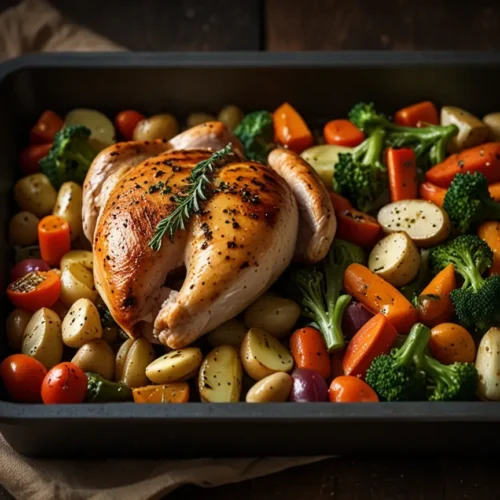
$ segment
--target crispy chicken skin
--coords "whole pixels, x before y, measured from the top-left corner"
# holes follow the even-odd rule
[[[161,342],[175,349],[187,345],[203,334],[240,312],[271,285],[290,263],[294,251],[298,229],[298,212],[295,198],[283,179],[265,165],[235,159],[216,171],[212,185],[214,190],[205,204],[203,214],[192,216],[185,231],[176,231],[173,243],[166,235],[160,251],[155,252],[148,245],[155,232],[156,225],[176,207],[171,198],[185,183],[192,167],[212,154],[205,150],[176,150],[145,161],[127,172],[112,191],[102,211],[94,241],[96,286],[115,319],[128,334],[134,337],[143,334],[144,322],[151,322],[156,316],[155,331]],[[168,274],[184,262],[187,269],[187,276],[179,292],[162,288]],[[154,188],[159,181],[165,183],[161,189]],[[160,310],[160,301],[167,298]]]

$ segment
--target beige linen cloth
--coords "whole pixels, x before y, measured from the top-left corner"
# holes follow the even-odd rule
[[[17,499],[42,500],[62,499],[67,500],[89,499],[96,500],[142,500],[160,498],[182,485],[191,484],[207,487],[237,482],[273,473],[288,468],[317,461],[325,457],[279,458],[257,458],[174,460],[106,460],[80,461],[28,459],[17,454],[0,436],[0,484]],[[0,58],[5,59],[31,52],[124,50],[125,49],[96,34],[63,18],[59,12],[42,0],[26,0],[0,14]]]

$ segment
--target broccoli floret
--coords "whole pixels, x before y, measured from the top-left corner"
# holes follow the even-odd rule
[[[272,114],[267,111],[256,111],[246,115],[234,130],[234,134],[238,137],[244,147],[245,155],[248,159],[254,160],[265,164],[270,151],[275,148],[274,137],[274,130]]]
[[[458,133],[458,128],[454,125],[443,126],[435,125],[430,125],[422,128],[401,126],[392,122],[385,116],[376,111],[373,103],[359,103],[352,108],[349,114],[349,119],[359,128],[366,133],[370,133],[374,129],[380,127],[386,132],[386,144],[393,147],[411,147],[415,152],[418,165],[425,170],[436,164],[441,163],[446,158],[448,142]]]
[[[478,379],[478,373],[473,363],[457,362],[450,365],[443,365],[440,362],[424,353],[420,358],[418,362],[418,368],[424,372],[430,383],[428,399],[431,401],[465,401],[475,399],[475,395]]]
[[[347,198],[360,210],[364,212],[374,211],[384,204],[383,195],[387,190],[387,171],[382,162],[382,155],[385,132],[380,128],[375,128],[366,140],[349,153],[340,153],[335,167],[333,179],[333,189]]]
[[[82,185],[89,168],[97,153],[89,144],[89,138],[92,132],[87,128],[80,125],[69,125],[60,130],[55,136],[53,145],[47,156],[40,160],[41,171],[47,176],[54,187],[58,189],[65,181],[73,181]]]
[[[100,374],[87,372],[87,384],[86,401],[91,403],[106,402],[121,402],[132,401],[133,397],[131,389],[122,383],[117,383],[104,379]]]
[[[352,297],[346,294],[340,296],[345,269],[352,263],[365,263],[365,255],[362,249],[352,244],[336,239],[332,245],[328,254],[322,262],[317,266],[299,268],[291,271],[289,285],[295,289],[297,299],[301,305],[303,316],[313,321],[324,337],[327,349],[331,352],[340,350],[344,347],[345,343],[341,325],[343,314]]]
[[[418,358],[422,356],[431,335],[430,329],[418,322],[412,328],[403,345],[398,349],[393,349],[390,354],[376,357],[372,362],[366,374],[366,381],[377,393],[382,401],[404,401],[424,399],[425,395],[425,378],[417,368],[415,363]]]
[[[413,282],[400,288],[401,293],[416,307],[418,307],[419,297],[422,291],[429,282],[429,250],[425,249],[421,249],[420,254],[420,267],[417,276]]]
[[[476,229],[478,225],[487,220],[500,220],[500,204],[492,199],[488,190],[488,182],[486,178],[483,174],[476,172],[456,175],[448,189],[445,197],[443,207],[448,214],[453,225],[459,232],[464,233],[472,231]]]
[[[453,290],[450,295],[459,323],[473,333],[482,334],[492,326],[500,324],[500,310],[497,306],[500,301],[500,276],[492,276],[485,278],[481,275],[491,266],[493,254],[488,245],[476,235],[462,235],[448,243],[436,247],[431,250],[430,259],[432,269],[437,272],[452,263],[455,269],[464,279],[462,288]]]

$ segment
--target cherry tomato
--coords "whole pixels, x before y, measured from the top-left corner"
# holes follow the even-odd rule
[[[73,363],[69,362],[63,362],[53,367],[46,375],[43,381],[41,391],[42,399],[45,404],[80,403],[84,400],[87,388],[87,377],[83,370]]]
[[[18,308],[33,312],[43,307],[51,307],[56,303],[59,298],[61,286],[60,276],[56,270],[49,271],[35,271],[28,274],[9,284],[7,291],[7,295],[11,303]]]
[[[41,386],[47,371],[44,365],[34,358],[23,354],[15,354],[6,358],[0,365],[0,375],[4,385],[14,401],[28,403],[32,403],[41,401]]]
[[[20,278],[32,272],[37,271],[49,271],[50,267],[44,260],[38,259],[29,258],[23,260],[19,262],[12,268],[11,273],[11,281],[15,281]]]
[[[28,175],[40,172],[39,161],[47,155],[52,147],[52,142],[47,144],[37,145],[31,145],[21,151],[19,159],[20,167],[24,175]]]
[[[116,116],[115,121],[115,125],[118,130],[122,136],[126,140],[132,140],[134,130],[138,122],[146,118],[143,114],[133,110],[126,110],[121,112]]]
[[[64,127],[64,120],[57,114],[50,110],[47,110],[42,113],[37,122],[31,130],[30,133],[30,142],[33,144],[42,144],[51,143],[54,139],[56,133]]]

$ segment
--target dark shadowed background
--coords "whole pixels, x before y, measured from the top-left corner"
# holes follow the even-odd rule
[[[233,0],[176,0],[87,0],[83,2],[67,0],[51,0],[52,4],[74,21],[132,50],[150,51],[215,50],[374,50],[500,50],[500,0],[480,0],[465,2],[441,0]],[[443,456],[417,457],[350,457],[334,459],[242,483],[206,490],[185,486],[168,497],[173,500],[186,498],[256,500],[265,500],[274,498],[356,500],[500,500],[500,462],[494,456],[486,459],[475,456],[448,457],[443,449]],[[0,10],[18,3],[13,0],[0,0]],[[11,498],[7,493],[0,491],[0,498]],[[489,443],[478,443],[478,448],[487,447]],[[394,436],[404,441],[405,436]]]

